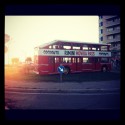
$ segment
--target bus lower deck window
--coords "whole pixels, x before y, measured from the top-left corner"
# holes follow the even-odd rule
[[[83,58],[83,63],[89,63],[89,58]]]
[[[108,63],[109,62],[108,58],[101,58],[101,62],[104,63]]]
[[[63,63],[71,63],[71,58],[69,58],[65,57],[64,59],[63,57]]]

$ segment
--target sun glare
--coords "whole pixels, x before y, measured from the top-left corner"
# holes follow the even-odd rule
[[[29,56],[33,58],[34,52],[34,47],[37,47],[35,46],[40,45],[50,41],[57,40],[57,39],[64,40],[91,42],[95,42],[98,43],[98,37],[99,33],[98,28],[98,16],[5,16],[5,34],[9,34],[12,39],[5,45],[9,48],[8,52],[6,52],[5,57],[5,63],[9,62],[10,61],[11,63],[11,59],[15,57],[20,59],[21,62],[23,62],[27,56]]]

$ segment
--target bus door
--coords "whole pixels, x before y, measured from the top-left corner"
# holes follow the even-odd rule
[[[100,59],[101,58],[98,57],[94,58],[95,64],[95,68],[93,69],[97,71],[101,69]]]
[[[82,71],[82,58],[81,57],[77,57],[76,60],[76,71]]]
[[[83,71],[89,71],[93,70],[94,65],[93,64],[91,61],[91,58],[85,57],[81,58],[83,59],[82,68]]]

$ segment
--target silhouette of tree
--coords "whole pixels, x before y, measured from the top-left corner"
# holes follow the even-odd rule
[[[27,57],[25,60],[26,65],[25,68],[26,73],[30,74],[29,73],[30,69],[31,71],[31,66],[29,65],[32,61],[32,58],[31,57]]]
[[[19,58],[12,58],[12,64],[14,65],[19,63]]]
[[[28,64],[32,62],[32,58],[31,57],[27,57],[25,60],[26,63]]]

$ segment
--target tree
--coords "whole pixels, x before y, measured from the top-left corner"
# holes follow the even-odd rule
[[[25,66],[25,72],[28,73],[29,73],[30,69],[31,71],[31,66],[29,65],[32,61],[32,58],[31,57],[27,57],[25,60],[26,65]]]
[[[26,63],[28,64],[32,62],[32,58],[31,57],[27,57],[25,60]]]
[[[12,58],[12,62],[13,66],[14,64],[18,64],[19,62],[19,58]]]

